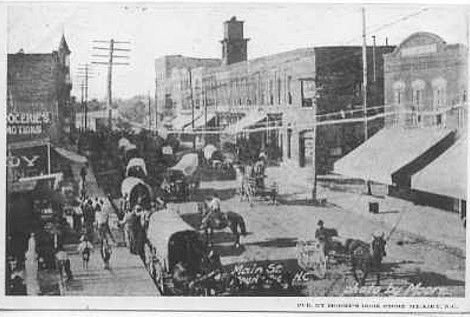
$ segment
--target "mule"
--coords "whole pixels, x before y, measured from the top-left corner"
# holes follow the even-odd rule
[[[234,247],[237,248],[241,247],[240,240],[240,235],[246,235],[246,227],[245,222],[242,216],[235,212],[229,211],[227,212],[221,212],[219,217],[215,216],[209,216],[206,222],[202,223],[200,229],[204,230],[207,243],[210,248],[213,244],[213,234],[214,230],[220,231],[229,228],[235,237]],[[198,203],[197,207],[198,213],[202,214],[203,218],[207,215],[209,211],[205,203]]]
[[[380,285],[380,273],[382,261],[386,254],[386,241],[384,238],[384,234],[377,236],[373,236],[373,241],[369,244],[363,241],[354,239],[348,239],[346,242],[345,247],[350,256],[352,268],[352,272],[356,280],[360,286],[364,285],[368,273],[376,273],[376,285]]]

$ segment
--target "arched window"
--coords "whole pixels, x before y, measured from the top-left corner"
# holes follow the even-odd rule
[[[441,108],[439,107],[444,107],[446,103],[446,88],[447,84],[446,80],[441,77],[437,78],[432,81],[433,93],[433,108],[436,109]]]
[[[414,126],[420,125],[421,121],[421,116],[420,111],[422,110],[423,106],[423,97],[424,93],[425,83],[423,80],[418,79],[414,81],[413,81],[411,85],[412,87],[412,122]]]
[[[423,104],[423,95],[425,86],[425,82],[419,79],[412,82],[412,100],[413,104],[417,109],[415,110],[419,110],[420,106],[424,105]]]
[[[404,99],[405,83],[402,81],[397,81],[393,84],[394,98],[394,103],[399,106],[403,104],[404,103]]]

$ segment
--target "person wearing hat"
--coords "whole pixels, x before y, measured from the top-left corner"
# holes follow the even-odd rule
[[[317,223],[318,228],[316,229],[315,234],[315,238],[324,243],[324,255],[328,255],[329,250],[331,243],[331,237],[328,230],[324,226],[324,222],[320,219]]]
[[[99,202],[103,204],[101,208],[96,212],[96,224],[98,231],[100,240],[108,239],[108,236],[115,244],[115,240],[111,232],[109,224],[109,216],[110,212],[108,207],[105,211],[104,204],[104,203],[102,200]]]
[[[93,202],[91,198],[88,198],[85,203],[84,203],[82,208],[85,226],[85,231],[88,238],[91,242],[93,235],[93,224],[95,221],[95,211],[93,207]]]
[[[203,217],[202,222],[202,227],[206,227],[210,219],[221,219],[220,214],[221,216],[221,210],[220,205],[221,203],[219,198],[217,194],[215,192],[212,197],[208,197],[206,200],[207,210],[208,210],[207,214]]]

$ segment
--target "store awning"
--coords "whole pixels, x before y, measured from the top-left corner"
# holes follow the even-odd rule
[[[62,148],[56,147],[54,147],[54,150],[60,155],[69,160],[80,164],[84,164],[88,161],[87,158],[71,151]]]
[[[56,173],[52,174],[40,175],[36,176],[20,178],[17,182],[13,183],[12,188],[13,191],[29,191],[34,190],[38,183],[42,181],[54,181],[53,188],[57,188],[59,184],[63,179],[63,173]]]
[[[196,129],[204,128],[206,125],[206,116],[203,114],[204,115],[200,116],[196,119],[195,118],[194,127]],[[209,124],[211,120],[213,120],[216,116],[216,114],[214,113],[208,113],[207,116],[207,123]]]
[[[226,131],[230,134],[238,133],[253,126],[267,118],[267,114],[266,113],[254,111],[249,113],[244,117],[235,123],[227,127]]]
[[[439,128],[419,128],[414,129],[396,128],[384,128],[347,155],[339,160],[334,165],[334,172],[351,177],[374,181],[385,184],[392,185],[392,175],[400,169],[413,161],[422,155],[433,146],[450,134],[451,130]]]
[[[171,129],[173,130],[177,130],[181,131],[192,123],[192,116],[190,115],[180,115],[171,121]],[[198,117],[195,117],[195,121],[197,118]]]
[[[37,185],[37,181],[33,180],[29,180],[31,181],[19,181],[11,183],[7,185],[7,192],[10,193],[22,193],[29,192],[33,191],[36,187]]]
[[[466,200],[467,192],[467,138],[466,136],[459,139],[454,145],[423,169],[417,173],[413,175],[411,180],[412,188],[423,191],[432,193]]]

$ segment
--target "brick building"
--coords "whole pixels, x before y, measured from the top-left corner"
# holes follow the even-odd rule
[[[7,54],[7,137],[8,143],[23,140],[40,139],[46,137],[50,137],[52,141],[59,141],[61,137],[69,133],[74,122],[72,108],[70,102],[70,93],[72,86],[70,78],[70,51],[64,36],[62,36],[57,52],[39,54],[35,53],[27,54],[21,51],[15,54]]]
[[[400,44],[395,51],[384,56],[385,60],[385,102],[396,115],[386,117],[386,126],[423,126],[442,125],[456,129],[465,126],[465,108],[460,106],[467,101],[468,77],[467,73],[468,55],[466,47],[461,44],[448,44],[436,34],[420,32],[411,35]]]
[[[425,32],[418,32],[409,36],[391,53],[384,55],[385,128],[335,164],[335,170],[339,173],[388,185],[391,193],[423,203],[430,204],[449,209],[462,210],[466,200],[466,177],[466,152],[466,127],[468,76],[468,50],[463,44],[448,44],[438,35]]]
[[[294,166],[308,166],[313,164],[313,152],[316,152],[317,168],[322,172],[331,169],[333,161],[346,153],[359,144],[363,138],[362,124],[340,125],[327,125],[319,127],[316,144],[312,144],[315,115],[335,112],[343,110],[349,115],[348,111],[362,107],[362,48],[357,46],[343,47],[326,47],[304,48],[249,60],[247,60],[247,40],[243,33],[243,22],[233,18],[224,23],[224,38],[222,42],[222,61],[200,59],[198,68],[195,59],[178,57],[181,60],[190,60],[193,67],[181,66],[176,63],[171,63],[172,69],[162,62],[175,57],[170,56],[156,60],[157,82],[166,79],[166,85],[157,86],[158,104],[163,105],[178,115],[173,125],[174,130],[180,130],[191,125],[193,113],[197,128],[209,121],[214,128],[225,129],[232,125],[231,134],[246,134],[250,127],[258,128],[267,127],[267,131],[249,133],[251,139],[257,139],[259,146],[274,149],[283,161]],[[367,51],[370,71],[368,95],[368,106],[372,107],[383,104],[383,54],[394,50],[390,45],[385,47],[368,47]],[[383,126],[383,120],[376,120],[370,124],[369,130],[372,134]]]
[[[160,116],[169,117],[175,116],[184,108],[190,108],[190,70],[200,67],[210,67],[220,65],[221,60],[213,58],[199,58],[187,57],[179,55],[169,55],[155,60],[156,82],[155,80],[156,90],[155,94],[156,106],[156,110]],[[195,80],[194,85],[197,86],[201,84]]]

